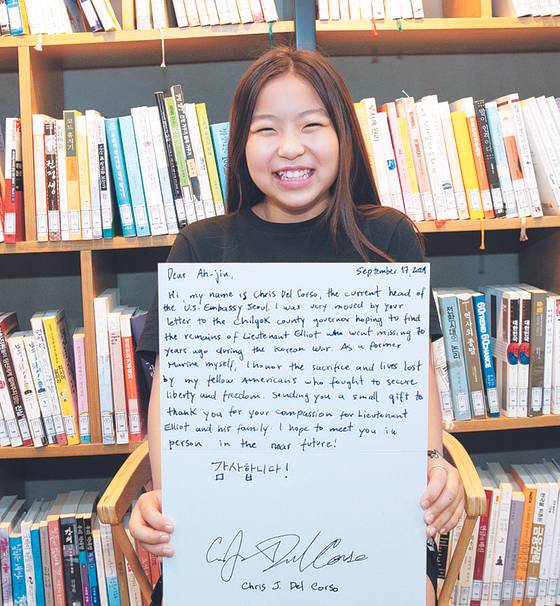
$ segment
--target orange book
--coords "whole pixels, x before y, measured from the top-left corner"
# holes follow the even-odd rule
[[[67,494],[64,493],[57,496],[47,516],[47,524],[52,577],[54,604],[56,606],[66,606],[66,600],[64,578],[64,571],[61,539],[60,532],[60,516]]]
[[[131,317],[135,314],[135,309],[132,309],[121,312],[120,317],[120,322],[123,366],[125,389],[125,393],[127,405],[129,438],[131,442],[137,442],[142,440],[145,435],[145,424],[140,406],[140,402],[133,340],[131,328]]]
[[[510,469],[512,475],[519,486],[525,498],[525,507],[523,513],[517,565],[515,578],[514,597],[512,602],[512,606],[529,606],[529,604],[535,604],[535,600],[530,601],[531,598],[524,599],[527,590],[526,586],[528,581],[530,580],[529,559],[531,547],[537,488],[532,478],[522,465],[512,465]],[[537,572],[537,587],[538,585],[538,570]]]

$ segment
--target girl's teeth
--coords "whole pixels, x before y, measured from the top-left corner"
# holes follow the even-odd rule
[[[283,171],[278,173],[279,177],[283,180],[299,180],[308,177],[312,172],[308,169],[304,170],[290,171]]]

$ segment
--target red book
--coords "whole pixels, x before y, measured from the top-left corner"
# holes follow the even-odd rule
[[[491,490],[485,490],[486,498],[486,511],[480,518],[473,577],[472,590],[470,606],[481,606],[482,588],[482,584],[488,534],[488,525],[493,494]]]
[[[17,328],[18,324],[16,311],[8,313],[0,314],[0,362],[2,365],[6,382],[8,387],[18,426],[24,446],[33,446],[33,442],[24,409],[23,403],[17,382],[7,340],[8,335]]]
[[[136,367],[134,346],[131,328],[131,319],[135,312],[134,308],[121,313],[120,317],[121,339],[125,389],[127,403],[128,419],[129,438],[131,442],[137,442],[142,440],[145,436],[145,425],[144,416],[141,409],[141,405],[139,395],[137,371]]]
[[[5,198],[3,202],[4,222],[4,237],[6,242],[22,241],[25,239],[24,228],[23,183],[23,176],[21,142],[21,122],[19,118],[6,118],[5,164]]]

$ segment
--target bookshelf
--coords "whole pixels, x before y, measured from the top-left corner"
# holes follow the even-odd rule
[[[0,92],[5,75],[18,74],[18,90],[12,93],[18,100],[22,120],[26,230],[27,242],[0,245],[0,293],[2,280],[7,275],[23,280],[34,274],[36,263],[71,264],[81,320],[86,329],[88,395],[92,406],[91,416],[92,446],[0,449],[1,465],[9,465],[11,460],[110,455],[125,455],[134,449],[134,445],[106,446],[100,444],[100,420],[96,405],[98,394],[93,313],[93,298],[107,287],[116,286],[128,263],[139,264],[140,270],[155,276],[156,263],[164,259],[175,237],[115,238],[111,240],[48,243],[35,241],[33,157],[31,130],[32,113],[44,113],[59,116],[66,105],[70,106],[76,100],[67,98],[68,81],[66,76],[76,70],[114,70],[117,75],[124,69],[150,66],[159,70],[163,35],[167,65],[188,69],[196,63],[208,64],[242,60],[248,62],[269,46],[269,25],[263,24],[194,28],[188,30],[136,31],[132,29],[134,0],[121,0],[123,32],[42,36],[42,51],[36,51],[37,36],[0,38]],[[450,0],[445,2],[446,18],[401,22],[402,31],[392,22],[376,23],[376,35],[370,22],[317,22],[317,46],[347,66],[360,58],[432,55],[470,55],[480,53],[555,53],[560,50],[560,19],[515,19],[491,17],[490,0]],[[497,219],[484,221],[485,230],[516,243],[507,250],[518,259],[518,279],[560,290],[560,277],[555,261],[560,256],[560,216],[525,220],[529,242],[519,243],[518,233],[522,226],[520,219]],[[476,233],[482,229],[480,221],[449,221],[444,223],[424,222],[417,226],[426,237],[428,255],[462,255],[463,259],[477,255]],[[459,433],[516,429],[524,427],[560,427],[560,415],[528,420],[502,419],[456,423],[453,431]],[[295,29],[293,21],[287,20],[272,24],[273,44],[291,43]],[[382,99],[392,95],[370,81],[365,84]],[[50,307],[65,307],[66,293],[60,292],[57,299],[47,301]],[[147,83],[142,103],[151,98],[154,88]],[[43,299],[30,302],[36,310],[46,308]],[[435,84],[432,89],[444,96],[449,92]],[[19,320],[25,325],[29,318],[24,315]],[[4,295],[0,294],[0,306],[4,307]],[[352,83],[343,67],[343,76]],[[214,74],[206,73],[206,79],[211,80]],[[357,99],[361,92],[352,90]]]

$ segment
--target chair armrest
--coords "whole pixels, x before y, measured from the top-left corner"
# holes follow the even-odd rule
[[[112,480],[99,501],[97,509],[101,522],[116,525],[120,524],[132,501],[139,496],[143,488],[149,481],[151,477],[148,442],[144,441],[126,460]]]
[[[468,454],[460,442],[452,435],[444,431],[443,434],[443,445],[460,476],[465,490],[465,511],[468,517],[484,515],[486,508],[486,496],[475,468]]]

